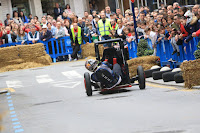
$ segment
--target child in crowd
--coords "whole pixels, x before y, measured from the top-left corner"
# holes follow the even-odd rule
[[[88,28],[89,28],[88,32],[87,37],[90,37],[91,41],[93,41],[92,38],[93,36],[97,37],[98,36],[97,33],[96,29],[92,27],[92,24],[89,24]]]

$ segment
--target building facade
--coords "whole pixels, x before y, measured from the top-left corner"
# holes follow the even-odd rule
[[[106,7],[104,6],[110,6],[112,11],[116,11],[116,8],[121,8],[122,12],[126,10],[131,8],[131,0],[0,0],[0,20],[4,20],[6,18],[6,14],[9,13],[12,17],[12,12],[15,11],[23,11],[27,17],[30,13],[34,16],[38,16],[40,18],[44,15],[48,14],[53,15],[54,8],[56,2],[59,3],[62,8],[65,8],[66,4],[70,4],[71,8],[71,10],[81,17],[84,15],[84,11],[89,11],[89,3],[91,3],[96,4],[96,8],[100,11]],[[158,8],[161,2],[163,2],[166,4],[171,4],[176,1],[180,3],[182,5],[192,5],[196,3],[200,3],[200,0],[135,0],[135,6],[139,7],[143,6],[147,6],[151,8],[151,10]]]

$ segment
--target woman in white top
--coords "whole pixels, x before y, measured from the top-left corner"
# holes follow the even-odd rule
[[[64,11],[68,14],[71,14],[72,13],[71,8],[69,4],[68,5],[67,3],[66,8]]]
[[[13,14],[13,20],[16,24],[20,25],[19,24],[23,25],[23,23],[22,19],[18,16],[18,12],[16,11],[14,11]]]

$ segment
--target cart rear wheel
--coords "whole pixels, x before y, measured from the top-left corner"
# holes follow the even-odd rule
[[[146,86],[145,79],[145,74],[142,66],[138,66],[137,71],[138,76],[139,88],[142,90],[144,90]]]
[[[84,76],[84,82],[87,95],[88,96],[92,96],[92,87],[90,78],[90,74],[89,73],[85,73]]]

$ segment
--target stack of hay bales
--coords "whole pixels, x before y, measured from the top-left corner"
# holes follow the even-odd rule
[[[84,58],[91,57],[95,57],[96,55],[95,54],[95,50],[94,43],[89,43],[91,44],[85,44],[81,46],[82,52],[83,59]],[[103,45],[99,45],[99,51],[101,58],[103,55],[104,48]]]
[[[34,44],[32,45],[26,45],[16,46],[10,47],[0,48],[0,68],[0,72],[12,71],[22,69],[26,69],[30,68],[46,66],[46,65],[50,65],[52,61],[50,56],[46,54],[46,52],[43,44]]]
[[[190,88],[194,87],[192,86],[196,86],[200,85],[200,59],[197,60],[184,62],[181,64],[181,68],[183,72],[183,77],[185,81],[185,87]]]
[[[145,57],[140,57],[132,59],[128,61],[129,69],[130,78],[131,77],[133,77],[137,75],[137,68],[138,66],[142,66],[144,70],[149,70],[151,67],[156,65],[156,61],[160,58],[156,56],[143,56]]]

